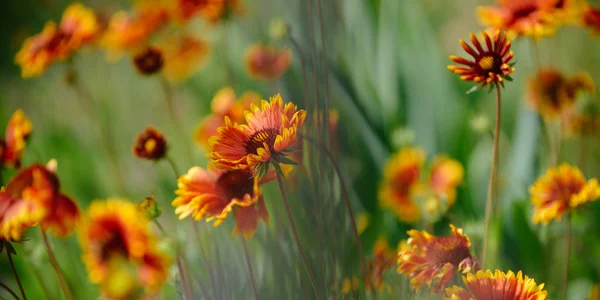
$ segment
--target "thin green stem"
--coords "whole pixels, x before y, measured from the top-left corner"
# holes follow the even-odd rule
[[[565,251],[565,267],[562,280],[563,286],[563,299],[567,299],[568,287],[569,268],[570,262],[571,251],[572,233],[572,213],[569,211],[565,220],[566,224],[566,233],[565,240],[566,238]]]
[[[174,161],[170,156],[167,156],[166,159],[170,166],[175,176],[175,179],[178,180],[181,173],[179,173],[178,169],[175,162]]]
[[[46,233],[45,230],[40,227],[40,229],[46,249],[48,254],[49,260],[55,272],[59,282],[60,287],[63,292],[65,299],[70,300],[74,300],[73,295],[63,275],[57,260]]]
[[[277,171],[277,179],[280,191],[284,204],[287,215],[296,245],[301,259],[307,273],[313,289],[317,299],[321,299],[321,297],[316,286],[312,273],[309,267],[307,259],[305,255],[302,247],[300,241],[292,215],[288,200],[286,195],[281,176],[281,174]]]
[[[496,115],[494,135],[494,141],[492,159],[492,163],[490,173],[490,177],[487,196],[485,216],[485,224],[483,240],[483,251],[481,256],[482,268],[485,269],[488,249],[489,237],[489,228],[492,216],[493,207],[494,203],[493,203],[495,183],[496,179],[498,155],[500,130],[501,116],[501,92],[499,84],[496,83],[497,98],[496,105]]]
[[[247,246],[245,239],[242,237],[239,239],[241,239],[243,247],[245,258],[247,264],[251,285],[253,291],[254,299],[258,300],[259,299],[256,287],[255,279],[254,278],[254,274],[251,262],[250,263],[250,258]]]
[[[180,280],[184,291],[184,298],[185,300],[189,300],[193,299],[191,291],[189,287],[189,284],[186,278],[185,273],[183,266],[183,259],[179,248],[177,252],[176,262],[180,276]],[[168,234],[164,228],[157,219],[154,219],[154,223],[165,236],[168,236]]]
[[[10,294],[17,300],[19,300],[19,298],[15,292],[9,287],[3,283],[1,281],[0,283],[0,287],[2,287],[4,289]]]
[[[212,286],[213,293],[215,298],[220,298],[218,294],[217,293],[217,287],[212,265],[208,259],[207,258],[206,253],[200,238],[200,235],[196,226],[196,223],[195,223],[192,218],[192,227],[194,231],[198,244],[200,254],[202,261],[206,268],[209,274]]]
[[[193,155],[191,150],[191,146],[188,140],[185,128],[176,114],[174,104],[174,97],[172,89],[169,83],[165,79],[161,77],[160,81],[165,95],[164,99],[165,101],[165,105],[167,106],[170,118],[173,125],[178,132],[178,134],[182,140],[184,149],[186,153],[186,155],[190,162],[194,161],[193,160]]]
[[[18,286],[23,300],[27,300],[27,298],[21,282],[18,275],[14,262],[12,258],[11,251],[13,250],[9,249],[5,249],[5,251],[6,251],[9,263],[10,264]]]
[[[306,68],[305,63],[305,58],[302,50],[296,40],[295,40],[290,34],[289,39],[292,45],[296,50],[298,56],[300,60],[301,69],[303,80],[303,87],[304,105],[304,109],[308,109],[309,102],[308,97],[308,85]]]

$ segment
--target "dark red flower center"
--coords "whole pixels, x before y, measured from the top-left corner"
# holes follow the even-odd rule
[[[264,147],[265,142],[269,148],[272,152],[275,140],[280,130],[273,128],[269,128],[267,129],[263,129],[252,134],[249,139],[246,143],[245,148],[247,154],[257,154],[257,150]]]
[[[439,237],[427,248],[425,252],[425,256],[429,258],[437,264],[441,264],[450,263],[457,267],[465,258],[471,257],[469,249],[464,240],[455,236]]]
[[[420,175],[420,168],[416,165],[412,167],[403,170],[397,174],[393,179],[391,183],[393,187],[393,191],[398,201],[399,200],[406,200],[411,188],[412,184],[417,181]]]
[[[106,261],[115,256],[127,258],[129,256],[127,246],[120,230],[116,230],[116,232],[111,235],[109,239],[101,246],[100,253],[102,260]]]
[[[222,193],[230,200],[234,198],[241,199],[247,194],[253,195],[253,188],[254,180],[251,173],[247,171],[243,170],[233,170],[223,173],[217,180],[217,186]]]
[[[515,21],[522,18],[526,18],[527,17],[533,13],[538,9],[537,6],[533,5],[528,5],[519,8],[514,11],[513,12],[513,17],[515,20]]]

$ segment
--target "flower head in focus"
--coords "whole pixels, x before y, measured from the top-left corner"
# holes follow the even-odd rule
[[[208,142],[209,138],[218,134],[217,129],[225,125],[224,117],[228,117],[233,123],[241,123],[245,121],[244,112],[250,108],[251,104],[258,104],[261,100],[260,95],[252,91],[245,92],[238,99],[234,91],[231,87],[222,87],[214,96],[211,103],[211,115],[205,117],[197,127],[195,133],[195,139],[198,144],[205,149],[210,150]]]
[[[195,37],[185,35],[171,38],[162,43],[161,49],[163,50],[164,58],[163,76],[168,80],[176,83],[184,81],[198,72],[203,67],[209,52],[209,48],[206,42]]]
[[[22,47],[15,57],[15,61],[21,68],[23,78],[40,76],[52,63],[66,58],[82,46],[94,40],[100,30],[100,26],[93,11],[78,3],[74,3],[65,10],[61,23],[58,26],[52,21],[47,22],[42,32],[25,40]]]
[[[479,7],[478,11],[480,22],[484,25],[489,26],[493,29],[506,31],[513,38],[517,36],[530,36],[537,39],[554,34],[557,28],[560,24],[560,19],[555,15],[557,8],[561,6],[560,2],[565,0],[498,0],[500,6],[490,7]]]
[[[229,118],[225,116],[225,126],[218,128],[219,135],[211,137],[209,143],[213,150],[208,155],[218,168],[231,169],[244,169],[251,168],[265,174],[271,162],[277,168],[279,163],[286,164],[295,164],[287,157],[297,141],[297,134],[305,119],[306,115],[305,110],[299,110],[292,102],[285,104],[279,94],[270,98],[270,103],[263,99],[260,107],[252,104],[250,110],[244,113],[247,124],[241,125],[232,122]]]
[[[555,118],[559,116],[574,105],[578,95],[581,91],[585,91],[589,93],[594,93],[595,89],[593,81],[589,74],[585,73],[581,73],[568,77],[564,75],[556,69],[541,69],[535,77],[530,80],[526,98],[531,107],[540,113],[544,118]]]
[[[136,68],[140,74],[147,75],[151,75],[156,73],[160,71],[163,66],[163,55],[161,50],[155,47],[147,47],[133,56],[133,61]]]
[[[290,67],[292,54],[289,49],[277,49],[271,46],[267,46],[262,44],[256,44],[248,49],[246,55],[246,69],[251,76],[257,79],[270,81],[275,80],[282,76],[285,71]]]
[[[379,202],[384,208],[388,208],[392,210],[400,220],[410,223],[420,219],[421,213],[417,204],[412,197],[413,192],[419,185],[422,169],[425,159],[425,154],[423,150],[419,148],[402,148],[389,159],[385,166],[383,180],[379,188]]]
[[[147,127],[143,131],[139,133],[133,146],[133,152],[136,157],[155,161],[159,160],[165,157],[167,152],[167,142],[165,138],[162,133],[152,127]]]
[[[258,221],[262,220],[268,224],[269,218],[259,185],[275,178],[272,173],[267,175],[260,179],[249,171],[245,169],[229,170],[220,170],[209,164],[208,170],[198,167],[191,168],[186,175],[181,176],[178,181],[177,198],[171,203],[175,208],[175,213],[182,219],[190,215],[196,220],[205,219],[209,221],[215,220],[214,225],[219,226],[231,213],[235,214],[235,224],[234,235],[240,233],[247,239],[253,236],[258,226]]]
[[[450,287],[445,289],[445,300],[473,300],[488,299],[509,300],[516,299],[539,300],[545,300],[548,292],[544,290],[544,284],[537,285],[535,280],[525,275],[520,271],[516,274],[511,271],[505,273],[497,270],[493,273],[489,270],[486,271],[480,270],[475,273],[470,273],[463,277],[463,281],[468,289],[466,290],[461,287],[457,286]]]
[[[585,203],[600,199],[600,186],[597,179],[593,178],[587,181],[580,170],[567,164],[563,164],[557,167],[549,169],[546,174],[537,179],[535,183],[530,187],[529,192],[531,196],[531,201],[534,207],[533,223],[541,223],[546,224],[553,220],[560,220],[565,212]]]
[[[404,251],[400,251],[398,255],[398,272],[409,277],[413,288],[418,289],[425,284],[429,285],[434,284],[432,290],[435,293],[440,293],[444,287],[448,285],[455,275],[456,271],[466,273],[478,270],[479,266],[477,259],[470,254],[470,241],[468,237],[462,233],[462,229],[458,229],[451,225],[452,236],[436,237],[424,231],[411,230],[407,232],[410,237],[408,244],[411,249]]]
[[[91,281],[100,285],[101,289],[108,297],[118,299],[125,299],[141,293],[151,294],[158,291],[167,278],[170,258],[157,247],[157,240],[148,227],[149,221],[137,208],[135,204],[121,199],[110,199],[105,201],[97,200],[93,202],[88,210],[86,218],[79,233],[79,238],[83,253],[83,260],[86,266]]]
[[[19,168],[21,163],[21,159],[25,150],[26,142],[32,131],[33,127],[31,122],[21,109],[14,112],[10,119],[6,128],[6,132],[4,140],[0,140],[2,147],[2,152],[0,155],[0,165],[7,166],[14,166]]]
[[[485,41],[485,48],[480,42],[476,36],[471,32],[470,39],[473,45],[473,48],[461,39],[460,43],[463,48],[474,59],[472,60],[457,56],[450,56],[451,60],[466,67],[461,67],[452,65],[447,68],[461,77],[460,79],[466,81],[473,81],[483,87],[492,84],[502,84],[506,80],[512,80],[509,75],[516,70],[510,65],[514,54],[511,50],[511,42],[502,31],[497,31],[492,37],[485,32],[482,33]]]

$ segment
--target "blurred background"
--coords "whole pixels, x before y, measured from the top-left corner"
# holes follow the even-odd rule
[[[449,55],[464,53],[457,40],[484,29],[477,21],[476,8],[494,1],[406,0],[321,0],[322,17],[312,1],[245,0],[245,13],[213,26],[199,19],[177,28],[207,41],[210,49],[201,69],[186,81],[170,85],[177,118],[187,134],[182,138],[167,112],[162,78],[139,76],[128,54],[115,61],[108,61],[104,49],[89,46],[73,55],[72,63],[96,104],[95,111],[110,139],[104,140],[67,80],[67,63],[55,63],[39,78],[22,79],[13,58],[26,38],[41,31],[46,20],[60,21],[62,13],[71,1],[49,0],[26,0],[0,2],[0,123],[5,125],[13,112],[20,107],[31,118],[34,128],[22,165],[57,159],[62,190],[76,199],[83,211],[94,198],[122,197],[138,201],[153,193],[163,211],[160,220],[173,236],[163,242],[167,248],[177,240],[184,244],[189,267],[199,287],[209,279],[208,266],[202,263],[200,252],[207,254],[217,284],[207,284],[217,299],[247,299],[250,291],[240,240],[231,238],[232,220],[219,227],[198,222],[201,243],[192,242],[191,220],[178,221],[170,204],[178,184],[167,162],[152,163],[135,158],[131,150],[136,134],[150,124],[166,134],[170,154],[181,173],[193,166],[206,166],[205,151],[193,141],[194,128],[210,113],[210,101],[220,88],[230,85],[238,95],[250,90],[258,92],[264,99],[277,93],[304,108],[303,92],[303,75],[298,52],[288,40],[274,40],[269,33],[272,19],[284,19],[305,60],[311,101],[318,97],[321,110],[327,93],[331,108],[338,112],[336,160],[342,169],[355,213],[363,218],[361,240],[367,255],[371,255],[374,242],[383,236],[393,247],[407,237],[406,229],[422,228],[424,224],[404,224],[378,205],[377,193],[386,159],[403,145],[421,146],[429,157],[444,153],[458,160],[465,167],[465,177],[458,189],[457,202],[432,227],[436,234],[447,235],[450,221],[471,237],[473,253],[479,253],[483,231],[483,219],[492,148],[495,95],[484,90],[466,94],[473,84],[461,81],[447,69]],[[524,99],[528,79],[535,74],[533,41],[525,38],[514,40],[515,72],[503,91],[498,190],[498,221],[492,224],[489,269],[521,271],[544,283],[552,296],[559,292],[563,255],[563,223],[555,222],[548,226],[532,225],[528,188],[546,169],[549,150],[543,136],[540,116],[529,108]],[[340,183],[327,160],[321,157],[324,187],[315,189],[305,175],[288,189],[300,234],[319,286],[328,296],[337,297],[332,287],[360,274],[358,254],[340,191]],[[310,284],[296,253],[275,182],[263,188],[272,224],[260,224],[256,236],[248,242],[262,299],[312,299]],[[592,284],[600,281],[600,205],[591,204],[574,216],[569,299],[587,299]],[[555,36],[539,41],[539,62],[570,74],[585,71],[600,85],[600,41],[578,26],[561,27]],[[16,244],[18,269],[30,299],[62,299],[37,231],[30,230],[24,242]],[[257,41],[293,49],[292,66],[277,80],[267,82],[254,80],[245,69],[245,51]],[[98,288],[88,282],[76,234],[66,239],[53,239],[53,246],[77,299],[98,298]],[[587,178],[600,176],[598,133],[589,136],[563,140],[560,161],[578,165],[583,150],[587,153],[586,164],[580,166]],[[409,293],[407,280],[392,268],[384,275],[392,290],[381,294],[382,299],[410,296],[436,300],[436,296]],[[133,7],[131,1],[93,0],[81,2],[103,16]],[[171,299],[180,293],[175,268],[169,282],[161,294],[161,299]],[[113,147],[124,188],[118,187],[104,142]],[[14,285],[5,255],[0,257],[0,281]],[[580,103],[597,101],[594,96],[584,96]],[[15,171],[3,170],[5,182]],[[328,73],[326,91],[324,65]],[[365,297],[364,289],[354,297]],[[11,298],[0,290],[0,297]]]

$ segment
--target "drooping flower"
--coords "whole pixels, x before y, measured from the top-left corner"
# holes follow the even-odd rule
[[[212,23],[216,23],[221,20],[228,18],[231,14],[243,12],[243,7],[240,0],[175,0],[174,15],[175,19],[182,21],[186,21],[195,16],[200,16]]]
[[[594,36],[600,36],[600,9],[597,8],[590,5],[589,5],[584,9],[582,19],[583,26],[587,28],[591,31]]]
[[[401,220],[409,223],[414,222],[420,219],[421,213],[417,204],[412,198],[412,194],[419,185],[420,180],[420,176],[425,159],[425,154],[423,150],[419,148],[402,148],[387,161],[385,168],[383,181],[379,188],[379,202],[385,208],[391,209],[397,216]]]
[[[498,30],[492,38],[486,32],[482,32],[485,42],[485,49],[476,36],[471,32],[470,39],[474,47],[469,46],[464,40],[460,39],[460,43],[463,48],[474,60],[470,60],[459,56],[450,56],[450,60],[467,67],[452,66],[448,66],[448,69],[460,76],[460,79],[466,81],[473,81],[483,87],[492,84],[503,84],[504,80],[511,80],[509,75],[516,70],[511,65],[511,61],[514,56],[513,50],[510,50],[512,43],[507,38],[504,32]]]
[[[446,288],[444,300],[485,300],[489,299],[500,300],[527,299],[528,300],[545,300],[548,292],[544,290],[544,284],[537,285],[535,280],[525,275],[520,271],[515,275],[511,270],[506,273],[497,270],[493,273],[489,270],[486,271],[480,270],[474,274],[470,273],[462,277],[467,289],[457,286]]]
[[[149,228],[149,220],[137,208],[135,204],[122,199],[109,199],[105,201],[97,200],[93,202],[87,212],[87,216],[80,229],[79,238],[83,253],[83,260],[87,268],[90,279],[93,283],[99,284],[102,290],[108,297],[118,299],[128,299],[143,292],[150,294],[157,292],[168,277],[168,271],[171,259],[162,251],[158,249],[156,238]]]
[[[287,156],[296,143],[298,130],[305,120],[306,114],[304,110],[299,110],[292,102],[284,105],[282,97],[278,94],[270,98],[270,103],[262,99],[261,106],[251,105],[251,110],[244,113],[247,124],[241,125],[232,122],[229,118],[225,116],[225,126],[218,128],[218,136],[211,137],[209,144],[213,150],[208,155],[217,166],[224,169],[239,169],[268,167],[268,163],[290,163]]]
[[[581,73],[568,77],[564,75],[558,70],[549,68],[540,70],[535,77],[530,80],[526,98],[531,107],[540,113],[544,118],[556,118],[574,105],[578,94],[582,91],[590,93],[594,93],[595,89],[593,81],[588,73]]]
[[[209,138],[218,134],[217,129],[225,125],[224,117],[226,116],[234,123],[241,123],[245,121],[244,112],[249,109],[251,104],[258,104],[261,98],[256,92],[250,91],[243,93],[238,100],[234,90],[230,87],[225,87],[218,90],[211,102],[211,115],[205,117],[197,127],[195,133],[195,139],[198,144],[205,149],[210,150],[208,142]]]
[[[284,72],[288,69],[291,63],[292,54],[289,49],[278,49],[271,46],[267,46],[263,44],[256,44],[248,49],[246,55],[246,69],[251,76],[257,79],[270,81],[275,80],[282,76]]]
[[[171,203],[175,208],[175,213],[182,219],[190,215],[196,220],[206,219],[208,221],[214,220],[214,226],[220,225],[231,213],[235,214],[235,224],[234,235],[240,233],[247,239],[253,236],[257,228],[259,220],[263,220],[268,225],[269,217],[259,185],[266,183],[274,178],[272,173],[260,179],[247,169],[229,170],[218,169],[210,164],[207,170],[198,167],[191,168],[186,175],[181,176],[178,180],[177,198]]]
[[[162,51],[155,47],[147,47],[141,51],[133,56],[133,61],[136,68],[140,74],[145,75],[151,75],[156,73],[160,71],[164,63]]]
[[[168,80],[176,83],[181,82],[197,73],[204,65],[204,63],[209,52],[209,48],[206,42],[195,37],[186,35],[184,36],[179,36],[168,39],[160,45],[163,50],[164,58],[163,76]]]
[[[548,169],[547,173],[536,180],[529,190],[531,197],[531,201],[535,208],[533,218],[533,223],[541,223],[546,224],[553,220],[560,220],[563,214],[568,211],[588,202],[600,199],[600,186],[597,179],[593,178],[587,181],[580,170],[565,163],[557,167]]]
[[[518,36],[530,36],[537,39],[554,34],[560,22],[555,16],[556,10],[562,0],[498,0],[500,6],[494,7],[479,7],[478,11],[480,22],[484,25],[489,26],[494,29],[507,31],[511,38]]]
[[[5,189],[0,194],[0,234],[0,239],[19,240],[22,234],[27,227],[33,226],[39,223],[43,230],[48,230],[58,236],[63,237],[71,233],[75,228],[80,218],[79,209],[75,202],[67,196],[61,193],[59,180],[55,173],[44,166],[36,164],[22,170],[9,181]]]
[[[410,278],[410,284],[417,290],[426,283],[429,287],[433,284],[432,292],[440,293],[444,287],[448,285],[453,278],[456,271],[466,273],[478,270],[479,266],[477,259],[470,254],[470,240],[462,231],[462,229],[458,229],[451,225],[452,236],[436,237],[424,231],[412,230],[408,231],[409,239],[408,244],[411,248],[408,250],[399,252],[398,263],[398,272],[405,275]]]
[[[9,121],[6,130],[5,139],[1,141],[3,150],[0,156],[0,165],[19,167],[25,148],[27,139],[32,131],[33,127],[31,122],[21,109],[14,112]]]
[[[74,51],[95,39],[100,29],[100,25],[91,9],[85,7],[79,3],[75,3],[68,7],[65,11],[61,22],[58,26],[52,21],[47,22],[42,32],[25,40],[21,49],[17,54],[15,58],[16,63],[21,66],[22,72],[22,77],[27,78],[41,75],[52,63],[66,58]]]
[[[156,161],[164,158],[167,152],[167,142],[163,134],[154,128],[150,126],[139,133],[133,146],[133,152],[136,157],[145,159],[150,160]]]
[[[168,15],[166,7],[159,5],[141,5],[136,8],[132,14],[124,11],[119,11],[112,16],[104,33],[101,40],[101,45],[107,49],[109,58],[113,59],[119,57],[123,53],[137,48],[143,46],[150,37],[160,28],[166,23]]]

